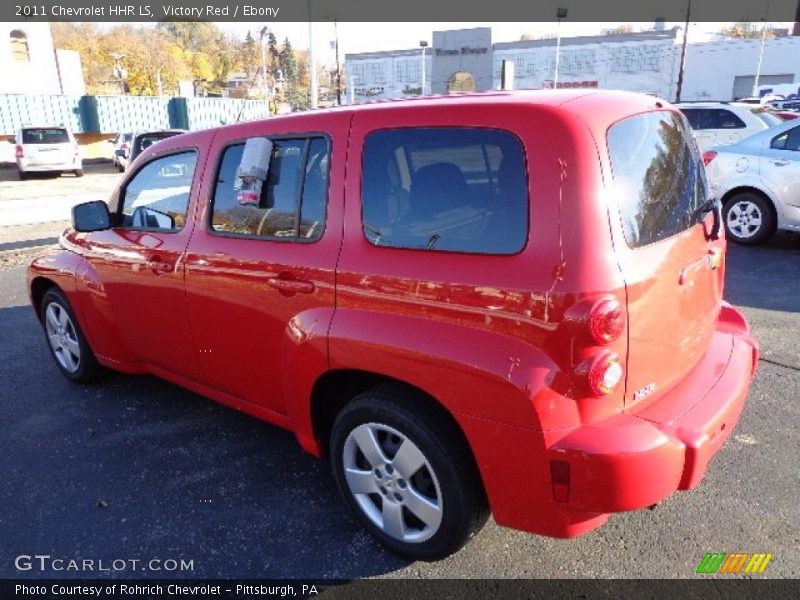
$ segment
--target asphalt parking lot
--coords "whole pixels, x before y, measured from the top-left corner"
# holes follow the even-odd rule
[[[773,552],[765,577],[800,577],[800,473],[798,455],[800,444],[800,236],[783,234],[760,248],[730,247],[725,297],[745,312],[762,347],[762,361],[741,420],[723,451],[716,457],[704,482],[695,491],[674,495],[656,509],[615,515],[606,526],[574,540],[554,540],[503,529],[491,523],[461,553],[437,563],[408,563],[384,551],[349,518],[326,465],[303,453],[292,435],[152,377],[116,375],[88,388],[70,383],[58,373],[26,298],[23,266],[12,261],[0,266],[0,474],[0,577],[80,576],[74,573],[26,573],[15,570],[14,558],[21,554],[45,554],[66,559],[191,559],[195,569],[185,573],[121,572],[117,576],[357,578],[364,577],[519,578],[612,577],[643,578],[695,577],[695,570],[706,552]]]

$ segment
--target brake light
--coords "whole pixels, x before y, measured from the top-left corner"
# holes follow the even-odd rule
[[[716,157],[718,153],[713,151],[708,151],[703,154],[703,160],[704,166],[706,166]]]
[[[129,147],[129,145],[126,141],[125,143],[121,144],[120,149],[124,151],[127,151]]]
[[[21,145],[16,145],[15,152],[15,157],[18,158],[22,158],[24,157],[24,153],[23,148]]]
[[[613,353],[604,353],[589,365],[587,371],[587,381],[592,394],[598,397],[606,396],[612,393],[616,387],[622,380],[624,372],[619,357]]]
[[[604,345],[614,341],[620,336],[624,329],[625,325],[625,314],[623,309],[619,302],[616,298],[604,298],[597,302],[590,311],[588,319],[588,326],[592,339],[598,344]]]

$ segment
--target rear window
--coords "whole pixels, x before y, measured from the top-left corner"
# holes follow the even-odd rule
[[[676,113],[657,111],[627,118],[613,125],[608,132],[608,144],[616,193],[620,201],[624,233],[628,245],[635,248],[647,245],[680,233],[700,221],[698,210],[706,201],[706,179],[699,152],[687,131],[683,120]]]
[[[159,133],[145,134],[138,137],[136,141],[137,150],[137,154],[143,151],[155,143],[162,140],[178,135],[178,133],[170,132]]]
[[[693,130],[739,129],[746,128],[746,124],[736,115],[732,111],[725,109],[703,108],[681,108]]]
[[[69,135],[65,128],[37,128],[35,129],[26,129],[22,131],[22,144],[51,144],[70,143]]]
[[[514,135],[504,131],[474,128],[416,128],[378,131],[369,135],[364,144],[362,197],[364,234],[372,245],[432,251],[445,251],[490,254],[515,254],[525,246],[528,230],[528,202],[526,164],[522,145]]]
[[[777,116],[762,109],[763,110],[752,110],[751,112],[769,127],[772,127],[783,123],[783,120],[778,117]]]

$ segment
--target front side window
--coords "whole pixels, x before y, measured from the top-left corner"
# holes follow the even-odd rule
[[[773,138],[770,148],[779,150],[800,151],[800,126],[791,129]]]
[[[650,244],[679,233],[698,223],[702,215],[698,213],[698,208],[705,204],[707,186],[699,152],[679,116],[665,111],[657,111],[627,118],[613,125],[608,131],[608,145],[612,167],[616,196],[620,199],[624,233],[627,243],[634,248]]]
[[[282,140],[274,140],[267,178],[257,198],[248,197],[249,186],[236,174],[244,151],[244,142],[229,146],[224,151],[219,169],[212,208],[211,229],[218,233],[290,240],[302,239],[311,240],[319,239],[324,231],[329,171],[329,145],[327,139],[321,137]]]
[[[515,254],[524,248],[528,234],[528,199],[526,161],[521,143],[513,134],[504,131],[472,128],[417,128],[378,131],[369,135],[364,144],[362,162],[362,209],[364,235],[372,245],[433,251],[446,251],[491,254]]]
[[[188,151],[162,157],[148,163],[137,172],[125,186],[122,201],[121,227],[176,231],[181,229],[185,223],[197,157],[197,151]]]

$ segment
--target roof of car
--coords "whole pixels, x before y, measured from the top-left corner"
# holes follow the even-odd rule
[[[639,112],[672,107],[668,101],[644,94],[622,91],[575,88],[559,90],[528,90],[458,93],[376,101],[344,106],[338,106],[269,117],[263,121],[279,120],[283,121],[298,120],[326,115],[337,115],[379,111],[390,112],[399,109],[427,110],[433,108],[471,106],[539,106],[563,111],[579,118],[592,128],[592,124],[604,130],[610,123]],[[189,140],[206,135],[218,128],[187,132],[181,139]],[[223,126],[221,128],[250,127],[254,121],[243,121]]]

